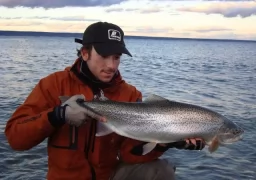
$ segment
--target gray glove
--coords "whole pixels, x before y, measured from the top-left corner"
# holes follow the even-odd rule
[[[88,110],[84,108],[77,104],[77,102],[76,102],[78,99],[85,100],[85,97],[82,95],[75,95],[73,96],[61,105],[61,106],[65,107],[66,105],[65,112],[65,119],[66,123],[71,124],[69,125],[73,125],[77,127],[78,127],[85,123],[88,119],[89,118],[87,114],[88,112]]]
[[[81,100],[85,101],[85,99],[84,95],[74,95],[59,106],[55,107],[53,111],[54,112],[52,112],[48,114],[48,118],[51,124],[55,127],[59,127],[66,123],[70,125],[72,125],[78,127],[86,123],[88,119],[95,119],[100,121],[104,121],[105,119],[99,115],[92,112],[85,108],[81,106],[77,103],[77,100]]]

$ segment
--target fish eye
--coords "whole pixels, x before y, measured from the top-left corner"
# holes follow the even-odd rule
[[[235,133],[239,133],[240,131],[239,130],[235,130]]]

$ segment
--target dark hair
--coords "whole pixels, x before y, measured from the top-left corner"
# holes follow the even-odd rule
[[[84,47],[88,52],[89,54],[89,58],[91,56],[92,44],[86,44],[88,45],[84,45],[79,49],[77,49],[77,56],[80,57],[81,55],[81,51]]]

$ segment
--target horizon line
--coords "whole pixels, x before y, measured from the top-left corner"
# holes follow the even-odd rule
[[[0,36],[34,36],[38,34],[38,35],[40,34],[42,36],[49,36],[66,37],[79,37],[77,36],[82,37],[83,33],[73,32],[56,32],[38,31],[24,31],[6,30],[0,30]],[[216,41],[239,41],[252,42],[256,42],[256,40],[238,39],[228,39],[222,38],[224,39],[219,38],[213,39],[215,38],[192,38],[172,37],[148,36],[143,36],[129,35],[125,35],[124,38],[146,39],[166,39],[181,40],[200,40],[207,41],[205,40]]]

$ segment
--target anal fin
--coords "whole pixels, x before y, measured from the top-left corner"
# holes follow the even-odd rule
[[[143,147],[143,151],[142,155],[148,154],[150,152],[156,147],[157,143],[152,142],[145,144]]]

